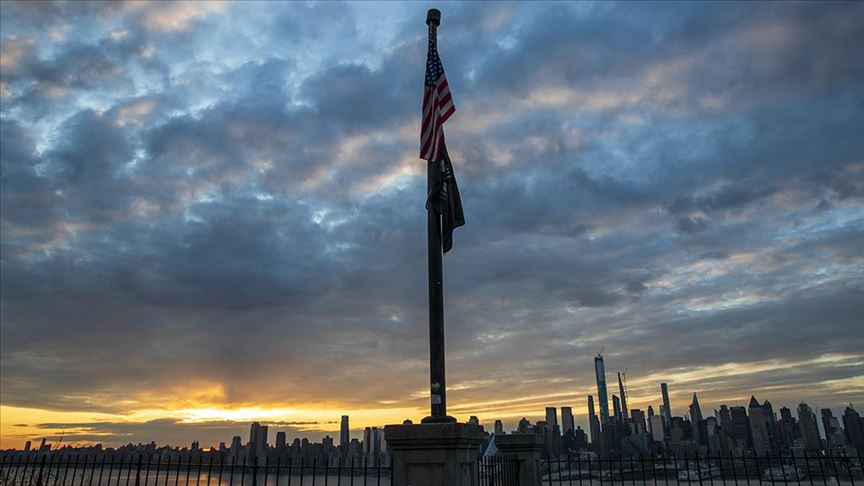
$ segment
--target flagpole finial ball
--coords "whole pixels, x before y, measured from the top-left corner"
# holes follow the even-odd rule
[[[441,14],[440,10],[436,9],[428,9],[426,23],[428,25],[440,26]]]

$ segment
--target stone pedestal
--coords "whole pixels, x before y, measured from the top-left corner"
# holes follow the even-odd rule
[[[384,432],[386,441],[390,448],[393,460],[393,486],[478,486],[478,453],[484,437],[483,427],[477,425],[454,423],[425,423],[406,425],[387,425]]]
[[[519,462],[519,482],[520,486],[540,486],[542,478],[541,462],[544,446],[542,438],[538,435],[534,434],[511,434],[509,435],[496,435],[494,441],[499,453],[503,455],[511,455],[515,456]]]

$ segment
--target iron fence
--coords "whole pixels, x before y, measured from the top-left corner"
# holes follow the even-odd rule
[[[486,456],[478,458],[478,470],[479,480],[478,482],[480,486],[519,486],[520,463],[515,455],[497,455],[495,456]]]
[[[638,457],[592,458],[579,456],[547,458],[541,464],[543,485],[575,485],[630,484],[634,485],[657,484],[697,483],[701,486],[716,485],[741,486],[755,484],[778,483],[814,486],[819,485],[847,485],[864,484],[864,474],[862,470],[862,458],[859,452],[858,456],[817,454],[804,456],[798,455],[692,455],[642,458]]]
[[[215,456],[183,457],[164,457],[160,455],[64,454],[19,453],[5,453],[0,458],[0,486],[221,486],[391,486],[392,462],[378,458],[371,460],[338,459],[333,462],[302,458],[293,458],[257,461],[237,460]]]

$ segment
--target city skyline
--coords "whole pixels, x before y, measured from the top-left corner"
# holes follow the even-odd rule
[[[181,444],[235,435],[255,420],[288,435],[338,433],[343,414],[358,428],[421,420],[430,407],[425,218],[426,163],[417,156],[427,38],[426,3],[150,2],[2,2],[0,27],[0,449],[65,431],[67,440],[158,438]],[[747,407],[751,394],[794,409],[800,401],[837,411],[850,402],[864,403],[864,143],[864,74],[860,67],[863,3],[445,3],[440,52],[457,109],[445,127],[466,217],[444,262],[448,413],[464,422],[470,415],[512,423],[525,416],[539,421],[546,406],[568,406],[584,430],[588,394],[598,410],[614,411],[618,372],[626,371],[627,407],[660,412],[658,383],[668,383],[673,414],[681,415],[696,391],[704,414],[721,402]],[[600,397],[591,359],[602,351],[609,397]]]
[[[382,429],[388,423],[406,420],[419,421],[423,414],[392,418],[389,422],[367,423],[352,428],[347,426],[350,415],[341,415],[340,420],[331,420],[323,423],[287,424],[283,421],[260,420],[265,436],[275,438],[277,434],[285,434],[288,439],[308,439],[312,441],[320,441],[328,437],[337,445],[341,444],[343,435],[348,438],[348,442],[363,436],[364,431],[371,428]],[[519,422],[526,419],[531,422],[549,421],[550,417],[557,422],[553,423],[563,436],[566,432],[563,427],[566,420],[562,415],[560,427],[557,421],[559,412],[563,414],[565,410],[571,414],[575,428],[580,428],[590,439],[591,435],[589,405],[580,406],[577,401],[570,405],[561,402],[547,403],[543,409],[524,414],[511,415],[493,414],[482,416],[459,416],[460,421],[465,422],[476,418],[486,429],[487,433],[492,433],[495,429],[495,423],[500,422],[505,433],[515,432],[519,426]],[[671,407],[668,417],[680,417],[690,421],[691,401],[682,399],[689,393],[695,399],[698,392],[670,391],[667,396],[668,383],[656,383],[657,394],[655,398],[636,402],[637,406],[631,406],[628,412],[639,410],[643,414],[649,414],[648,409],[655,405],[658,417],[664,409],[664,397],[682,397],[681,404],[674,399],[670,399]],[[109,440],[110,434],[103,437],[82,435],[91,439],[81,441],[74,439],[80,435],[73,430],[63,434],[66,444],[76,444],[88,446],[100,443],[106,446],[116,447],[131,444],[156,442],[157,446],[184,447],[180,444],[162,443],[156,438],[150,438],[140,435],[131,435],[125,439]],[[187,429],[182,436],[185,443],[195,442],[200,444],[205,451],[209,447],[216,448],[224,438],[217,435],[209,435],[209,441],[200,439],[194,434],[208,431],[208,423],[186,423]],[[699,401],[712,416],[723,406],[746,408],[752,401],[755,395],[751,393],[750,397],[734,402],[715,403]],[[224,425],[211,434],[245,432],[249,426],[248,421],[240,420]],[[775,402],[768,397],[762,397],[774,405],[775,411],[785,408],[796,410],[799,405],[807,402],[803,400],[792,403]],[[22,444],[50,438],[46,436],[33,435],[19,438],[21,445],[10,447],[3,445],[0,449],[23,448]],[[823,419],[819,418],[816,426],[819,434],[825,436]],[[817,405],[811,407],[814,415],[821,415],[821,411],[831,409]],[[254,442],[256,421],[252,426],[253,430],[250,434],[249,442]],[[855,407],[853,402],[833,408],[841,410],[848,406]],[[302,425],[308,428],[294,428],[289,425]],[[105,424],[107,431],[114,424]],[[599,420],[600,413],[598,408],[595,412]],[[315,425],[326,425],[322,428],[314,428]],[[627,399],[631,397],[628,386]],[[590,400],[592,396],[590,392],[586,397]],[[73,428],[78,424],[66,424]],[[55,444],[61,436],[55,436]],[[611,394],[616,399],[620,397],[616,394]],[[272,433],[267,432],[268,427],[272,429]],[[582,409],[586,413],[578,413]],[[611,418],[617,417],[610,413]],[[646,419],[651,417],[644,415]]]
[[[195,451],[230,451],[237,460],[241,455],[250,460],[269,449],[275,451],[290,449],[292,444],[309,443],[327,444],[335,450],[344,451],[356,441],[363,447],[358,450],[367,455],[377,455],[384,450],[383,426],[369,426],[353,429],[348,426],[350,416],[342,415],[337,438],[323,432],[321,436],[300,436],[289,437],[284,430],[275,429],[270,433],[269,426],[278,424],[253,422],[245,425],[249,431],[248,440],[244,442],[241,435],[234,435],[231,441],[221,440],[209,446],[196,439],[192,439],[190,448],[180,444],[160,443],[156,440],[134,442],[106,443],[95,441],[76,444],[64,443],[59,436],[53,443],[46,437],[41,437],[41,446],[34,446],[34,440],[27,440],[20,449],[26,451],[57,450],[63,447],[90,448],[94,446],[121,448],[132,446],[151,445],[161,448]],[[555,431],[560,438],[570,432],[579,432],[588,437],[590,433],[587,416],[585,428],[577,422],[571,427],[563,426],[573,419],[571,406],[546,406],[541,420],[534,420],[535,424],[526,417],[522,417],[508,429],[501,419],[480,419],[473,415],[467,421],[485,425],[487,434],[539,433],[535,427],[542,426]],[[819,448],[837,445],[850,445],[846,432],[847,424],[840,425],[843,415],[835,416],[829,408],[812,407],[802,401],[795,409],[795,418],[802,423],[802,409],[811,416]],[[790,407],[771,403],[767,398],[761,405],[752,394],[745,415],[751,421],[756,417],[761,420],[781,421],[789,419],[783,414],[790,411]],[[695,391],[687,413],[680,415],[672,413],[673,418],[695,423],[704,420]],[[614,415],[611,419],[636,423],[649,418],[643,409],[632,408],[633,417]],[[713,409],[710,416],[722,421],[724,412],[734,409],[745,410],[744,406],[724,403]],[[775,406],[778,412],[762,415],[766,406]],[[858,427],[860,436],[857,440],[864,440],[864,420]],[[852,410],[857,419],[862,420],[851,402],[844,411]],[[651,433],[652,426],[650,420],[641,431]],[[370,441],[379,443],[379,447],[370,449],[366,446]],[[669,430],[664,428],[661,438],[669,439]],[[534,429],[525,431],[519,430],[526,423]],[[558,423],[559,411],[561,415],[561,427]],[[596,447],[595,440],[586,441]],[[640,433],[639,429],[630,432]]]

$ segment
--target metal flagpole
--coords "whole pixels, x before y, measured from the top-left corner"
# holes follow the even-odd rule
[[[455,418],[447,416],[446,403],[445,350],[443,308],[443,279],[441,229],[441,217],[430,203],[427,212],[428,267],[429,311],[430,365],[430,389],[431,415],[423,419],[421,423],[433,423],[456,422]],[[426,23],[429,27],[429,41],[437,41],[437,28],[440,24],[441,12],[435,8],[427,11]],[[439,161],[427,164],[427,197],[435,186],[435,177],[441,178]]]

